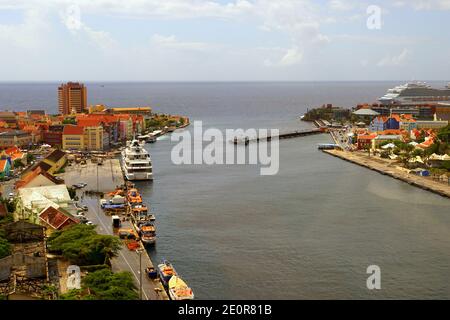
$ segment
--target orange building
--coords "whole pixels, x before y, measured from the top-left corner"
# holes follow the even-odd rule
[[[70,114],[73,112],[77,113],[81,113],[87,110],[87,90],[84,84],[71,82],[66,83],[68,84],[61,84],[58,88],[58,106],[60,114]]]

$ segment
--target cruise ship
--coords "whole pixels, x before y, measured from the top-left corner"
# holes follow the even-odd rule
[[[416,104],[435,104],[441,102],[450,103],[450,82],[446,87],[441,89],[433,88],[429,85],[424,82],[410,82],[405,84],[397,86],[393,88],[388,90],[386,94],[378,100],[383,104],[411,105]]]
[[[143,147],[138,140],[134,139],[122,152],[122,166],[125,176],[127,180],[153,180],[152,171],[152,164],[150,155]]]

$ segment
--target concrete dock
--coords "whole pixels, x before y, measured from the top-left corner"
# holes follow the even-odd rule
[[[393,166],[393,164],[378,158],[369,156],[359,152],[352,152],[337,150],[323,150],[323,152],[342,159],[378,172],[384,175],[387,175],[399,180],[403,181],[409,184],[440,195],[444,197],[450,198],[450,185],[429,178],[407,173],[406,171]]]
[[[65,173],[59,175],[64,179],[67,186],[69,187],[74,184],[82,182],[87,183],[87,187],[83,190],[88,191],[110,192],[114,190],[116,186],[124,184],[124,180],[119,159],[105,159],[103,165],[98,165],[88,160],[85,165],[79,164],[74,164],[65,167]]]

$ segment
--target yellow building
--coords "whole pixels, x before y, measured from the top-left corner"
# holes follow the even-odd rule
[[[106,110],[106,106],[101,104],[97,104],[99,105],[90,105],[88,109],[88,111],[91,115],[91,113],[104,112]]]
[[[50,166],[48,170],[47,171],[48,173],[53,174],[63,168],[67,161],[67,154],[64,152],[60,150],[55,150],[51,153],[44,159],[42,161]]]
[[[119,108],[110,108],[110,111],[115,114],[129,114],[147,116],[151,116],[152,112],[152,108],[148,106],[142,106],[144,107],[139,107]]]
[[[104,139],[103,134],[104,136],[103,127],[101,126],[94,126],[90,127],[85,127],[84,130],[84,146],[86,150],[103,150],[103,141]]]
[[[100,125],[96,126],[81,126],[65,125],[62,138],[62,143],[63,149],[68,150],[91,151],[95,150],[99,151],[104,149],[105,144],[107,144],[108,139],[104,132],[103,126]]]
[[[85,150],[84,137],[84,128],[80,126],[70,125],[66,125],[64,128],[63,133],[62,140],[62,148],[65,150]]]

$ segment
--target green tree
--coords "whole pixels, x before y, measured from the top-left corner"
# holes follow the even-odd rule
[[[108,269],[103,269],[87,274],[82,280],[82,290],[71,290],[67,293],[61,296],[60,298],[66,300],[137,300],[139,297],[130,272],[122,272],[114,273]],[[91,294],[82,294],[87,292]]]
[[[447,143],[448,144],[450,140],[449,141],[450,131],[450,124],[445,127],[440,129],[438,133],[438,138],[442,141]]]
[[[35,158],[33,154],[29,153],[27,153],[27,163],[30,163],[35,160]]]
[[[11,246],[10,244],[5,237],[3,230],[0,230],[0,259],[5,257],[11,254]]]
[[[14,168],[19,168],[24,167],[24,165],[20,159],[15,159],[17,160],[14,160],[13,164]]]
[[[49,238],[48,242],[49,246],[49,251],[61,254],[71,262],[80,265],[91,265],[104,264],[107,260],[117,255],[122,243],[117,237],[106,235],[100,235],[96,233],[95,226],[90,226],[82,224],[79,224],[63,230],[54,232]]]
[[[74,188],[70,187],[66,188],[68,189],[68,192],[71,199],[74,199],[76,195],[76,190]]]

